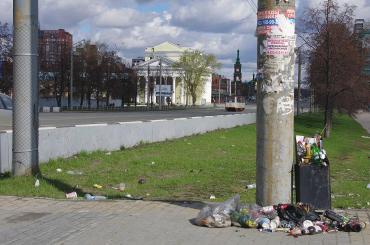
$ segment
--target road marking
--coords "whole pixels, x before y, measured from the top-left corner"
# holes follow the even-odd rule
[[[84,125],[75,125],[75,127],[94,127],[97,126],[95,127],[102,126],[108,126],[108,124],[86,124]]]
[[[192,119],[201,119],[203,117],[198,116],[196,117],[189,117]]]
[[[205,118],[214,118],[214,116],[205,116]]]
[[[39,130],[47,130],[56,129],[56,127],[40,127]]]
[[[172,120],[187,120],[187,118],[175,118]]]
[[[121,125],[128,124],[134,124],[143,123],[143,121],[132,121],[128,122],[119,122],[117,123]]]
[[[150,122],[160,122],[169,121],[166,119],[162,119],[158,120],[150,120]]]

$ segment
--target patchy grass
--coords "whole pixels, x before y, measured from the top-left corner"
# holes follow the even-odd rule
[[[42,174],[40,178],[40,187],[34,188],[35,177],[29,176],[13,178],[9,176],[0,177],[0,195],[34,196],[58,198],[64,198],[64,193],[76,190],[81,197],[85,193],[91,193],[97,195],[105,195],[111,198],[121,198],[128,193],[134,196],[141,196],[148,200],[208,200],[211,195],[215,195],[218,201],[224,200],[239,192],[243,202],[255,202],[255,190],[246,190],[245,185],[255,183],[255,169],[256,133],[255,124],[226,130],[222,130],[186,138],[154,144],[144,144],[132,149],[125,149],[108,154],[104,152],[83,153],[68,159],[57,159],[41,166]],[[334,207],[354,207],[359,208],[366,207],[370,199],[370,190],[366,189],[366,185],[370,182],[370,168],[368,156],[369,140],[360,137],[367,134],[354,120],[346,116],[338,115],[335,119],[333,137],[324,142],[331,162],[332,190],[335,197],[333,201]],[[322,124],[321,114],[307,114],[296,118],[296,134],[312,135],[321,130]],[[123,193],[111,188],[120,183],[126,183],[126,189]],[[71,175],[66,172],[71,170],[82,171],[83,175]],[[93,188],[94,184],[103,185],[102,189]],[[145,179],[144,185],[137,182],[140,178]],[[63,169],[61,173],[56,172],[58,168]]]

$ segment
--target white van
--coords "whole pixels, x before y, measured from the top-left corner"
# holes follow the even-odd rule
[[[12,122],[12,111],[13,107],[12,105],[12,101],[11,97],[8,96],[0,93],[0,127],[7,127],[11,126]]]

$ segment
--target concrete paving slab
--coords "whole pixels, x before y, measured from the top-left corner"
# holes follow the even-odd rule
[[[284,233],[263,233],[253,229],[246,229],[235,227],[220,229],[214,229],[195,226],[189,221],[198,214],[201,205],[183,202],[173,203],[165,202],[131,201],[126,200],[94,202],[10,197],[2,196],[0,200],[0,230],[1,244],[145,244],[213,244],[297,244],[302,245],[307,244],[311,245],[318,244],[370,244],[370,228],[366,229],[360,233],[342,233],[342,232],[295,238],[288,236]],[[364,221],[370,222],[369,210],[347,210],[349,214],[368,218]]]

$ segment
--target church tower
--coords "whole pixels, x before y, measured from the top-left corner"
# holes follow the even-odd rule
[[[234,80],[235,90],[233,91],[236,91],[235,93],[237,96],[237,88],[237,84],[240,84],[242,80],[242,74],[241,70],[242,66],[240,62],[240,58],[239,54],[240,52],[241,51],[237,50],[237,56],[236,63],[234,65]]]

